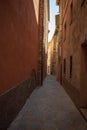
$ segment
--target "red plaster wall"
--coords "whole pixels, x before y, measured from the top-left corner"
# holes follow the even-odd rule
[[[29,78],[30,75],[32,70],[33,69],[37,70],[38,58],[38,50],[39,46],[38,37],[38,23],[36,15],[39,12],[34,12],[36,11],[34,10],[38,11],[39,5],[39,0],[35,3],[38,3],[35,5],[33,2],[37,0],[34,0],[5,0],[7,1],[0,0],[0,94],[1,94],[7,91],[13,87],[17,84],[26,79]],[[36,9],[35,8],[37,5]]]

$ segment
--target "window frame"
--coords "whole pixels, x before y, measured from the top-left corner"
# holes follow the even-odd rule
[[[81,8],[83,6],[86,0],[81,0]]]
[[[63,37],[63,41],[67,40],[66,39],[66,21],[64,24],[64,28]]]
[[[70,26],[72,24],[73,20],[73,0],[70,5]]]
[[[72,78],[72,56],[70,56],[70,78]]]
[[[64,75],[66,75],[66,59],[64,59]]]

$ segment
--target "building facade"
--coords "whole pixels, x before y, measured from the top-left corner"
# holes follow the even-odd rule
[[[61,47],[61,51],[60,68],[59,75],[61,75],[59,79],[63,85],[66,90],[69,94],[77,106],[81,108],[87,108],[87,81],[86,83],[87,75],[87,12],[87,1],[85,0],[80,0],[78,3],[78,0],[64,0],[66,1],[61,0],[57,0],[57,4],[61,5],[60,6],[60,23],[61,32],[60,39],[59,44],[60,42],[59,48],[59,52]]]
[[[47,24],[49,8],[49,2],[44,0],[16,0],[10,1],[12,0],[8,0],[5,2],[2,0],[0,2],[0,14],[1,18],[0,23],[0,60],[1,58],[0,65],[0,130],[2,130],[6,129],[12,120],[13,120],[24,104],[27,98],[31,93],[33,90],[37,85],[37,79],[38,81],[38,86],[42,82],[40,72],[42,75],[44,68],[44,66],[42,66],[45,61],[43,58],[44,56],[44,50],[45,50],[47,54],[46,46],[47,42],[47,30],[48,32]],[[45,31],[43,33],[44,27],[46,25]],[[44,15],[45,19],[44,21],[43,17]],[[43,49],[43,46],[45,46],[45,49]]]
[[[55,24],[56,26],[54,34],[50,42],[49,41],[48,52],[48,73],[51,74],[55,75],[58,80],[58,69],[59,71],[58,62],[58,48],[59,42],[58,44],[59,38],[59,31],[60,33],[59,26],[59,15],[58,13],[55,17]]]
[[[48,61],[47,59],[48,63],[48,74],[56,75],[57,73],[57,71],[56,71],[58,67],[57,66],[57,55],[58,57],[57,52],[57,46],[56,39],[57,41],[56,36],[57,36],[56,33],[55,31],[55,33],[48,45]]]
[[[47,74],[47,60],[48,46],[48,22],[50,18],[49,15],[49,0],[40,0],[40,11],[39,9],[40,15],[39,13],[40,17],[40,26],[39,31],[40,35],[39,39],[40,38],[39,40],[40,42],[39,57],[39,80],[40,86],[43,82],[43,80]]]
[[[48,52],[47,65],[47,70],[48,74],[53,74],[54,70],[53,72],[54,64],[53,56],[54,50],[54,39],[52,38],[50,42],[48,44]]]
[[[43,80],[47,74],[47,61],[48,47],[48,23],[50,19],[49,10],[49,0],[44,0],[44,26],[43,24],[44,28],[43,43],[43,56],[44,54],[43,59]]]

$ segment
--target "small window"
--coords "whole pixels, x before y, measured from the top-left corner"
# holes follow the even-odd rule
[[[83,6],[86,0],[81,0],[81,6]]]
[[[70,56],[70,78],[72,78],[72,56]]]
[[[65,31],[65,41],[66,39],[66,22],[64,27]]]
[[[73,1],[70,6],[70,24],[72,24],[73,18]]]
[[[64,59],[64,74],[66,74],[66,59]]]
[[[64,25],[64,37],[63,38],[65,42],[66,39],[66,22]]]

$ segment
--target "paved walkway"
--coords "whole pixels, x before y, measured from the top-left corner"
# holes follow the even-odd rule
[[[23,108],[20,112],[17,117],[13,122],[8,129],[9,130],[87,130],[87,124],[74,105],[71,100],[66,93],[62,86],[56,81],[55,77],[51,76],[47,76],[47,77],[44,82],[42,87],[35,89],[31,96],[30,97],[27,101]]]

